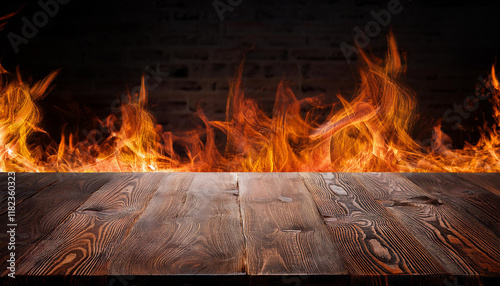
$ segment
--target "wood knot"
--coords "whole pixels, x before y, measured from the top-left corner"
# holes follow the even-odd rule
[[[412,200],[413,200],[417,202],[417,203],[435,205],[443,205],[443,202],[439,199],[431,198],[427,196],[416,196],[418,197],[413,197],[409,199]]]
[[[223,191],[229,194],[231,194],[237,196],[239,195],[239,190],[237,189],[230,189]]]
[[[327,214],[323,214],[325,215],[322,215],[324,221],[327,222],[337,222],[338,220],[338,218],[336,216]]]
[[[401,201],[399,200],[392,200],[387,203],[382,204],[387,207],[402,206],[407,206],[428,205],[433,205],[437,206],[445,204],[439,199],[431,198],[427,196],[416,196],[418,197],[413,197],[406,200]]]
[[[341,187],[337,185],[331,184],[329,184],[330,191],[331,189],[335,194],[339,196],[341,195],[343,196],[347,195],[347,192]]]
[[[293,199],[288,197],[280,196],[279,199],[280,200],[283,202],[284,202],[288,203],[293,201]]]
[[[104,207],[100,206],[95,206],[91,207],[88,207],[81,210],[83,212],[87,211],[92,212],[102,212],[104,209]]]
[[[303,231],[299,229],[298,229],[286,229],[284,230],[281,231],[284,232],[299,233]]]
[[[368,244],[369,243],[374,254],[378,257],[383,260],[388,261],[391,259],[391,255],[387,247],[383,246],[378,240],[374,239],[372,239],[368,240]]]

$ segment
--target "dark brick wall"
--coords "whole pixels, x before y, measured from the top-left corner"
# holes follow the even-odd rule
[[[25,75],[40,78],[52,70],[61,68],[61,73],[56,82],[57,86],[43,104],[54,122],[74,119],[74,105],[91,107],[99,116],[109,113],[114,99],[128,88],[138,85],[146,67],[159,65],[161,72],[168,72],[169,76],[156,88],[150,92],[150,106],[159,122],[170,128],[188,128],[191,124],[191,116],[197,105],[203,107],[212,119],[223,119],[228,83],[246,53],[244,84],[247,95],[258,99],[265,110],[271,110],[277,84],[282,77],[290,81],[294,90],[299,98],[324,93],[326,101],[334,101],[337,91],[348,96],[353,92],[358,61],[348,63],[339,48],[340,42],[353,43],[354,27],[364,28],[365,24],[373,19],[369,11],[385,9],[388,1],[370,0],[343,1],[327,0],[306,1],[302,0],[272,1],[244,0],[231,12],[226,12],[224,22],[220,20],[210,0],[199,1],[161,0],[132,1],[128,0],[87,1],[73,0],[61,8],[29,43],[20,45],[18,55],[13,52],[7,39],[8,32],[20,33],[23,16],[30,17],[40,9],[36,1],[29,1],[19,15],[13,18],[0,34],[2,64],[12,71],[18,64]],[[407,52],[408,62],[407,84],[418,92],[422,114],[438,118],[454,103],[461,103],[466,96],[473,95],[478,76],[486,75],[496,56],[500,54],[500,1],[435,1],[401,0],[403,12],[392,16],[391,26],[397,38],[401,50]],[[380,34],[372,39],[370,46],[375,55],[382,56],[386,49],[385,37],[389,28],[384,28]],[[19,1],[6,1],[2,9],[2,14],[15,9]],[[60,106],[66,114],[60,112],[55,106]]]

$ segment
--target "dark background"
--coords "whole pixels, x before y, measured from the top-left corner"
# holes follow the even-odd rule
[[[26,44],[21,44],[19,53],[15,54],[6,36],[11,32],[22,35],[22,16],[30,19],[41,9],[36,1],[0,1],[1,15],[15,11],[25,4],[0,33],[0,55],[3,66],[13,73],[18,65],[24,77],[39,80],[54,70],[61,69],[54,88],[41,104],[46,113],[46,127],[57,130],[63,123],[85,121],[92,114],[102,117],[111,112],[111,103],[129,88],[138,85],[147,65],[170,74],[159,86],[150,92],[149,106],[159,123],[171,130],[192,128],[196,105],[203,107],[210,119],[223,119],[229,82],[246,51],[244,82],[246,94],[258,99],[264,111],[271,112],[277,84],[281,78],[290,80],[298,98],[324,93],[326,102],[334,102],[336,93],[340,92],[349,98],[354,89],[357,73],[357,61],[347,62],[339,48],[341,42],[353,44],[354,27],[364,28],[367,22],[374,20],[369,11],[386,9],[388,1],[295,0],[277,1],[245,0],[231,12],[224,13],[224,21],[220,21],[211,1],[147,0],[140,1],[120,0],[73,0],[59,7],[59,12]],[[500,54],[500,1],[438,1],[400,0],[404,11],[393,16],[390,25],[396,37],[400,50],[406,52],[408,60],[406,83],[418,93],[420,112],[427,121],[441,119],[445,111],[474,93],[479,76],[487,77],[496,56]],[[384,56],[388,27],[371,40],[370,47],[375,55]],[[483,106],[467,122],[478,126],[487,107]],[[463,134],[453,134],[457,138],[463,138]]]

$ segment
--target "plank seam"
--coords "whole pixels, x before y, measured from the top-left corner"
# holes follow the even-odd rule
[[[247,258],[248,260],[247,251],[248,246],[247,243],[247,238],[245,233],[243,217],[242,210],[241,198],[240,187],[240,183],[239,181],[240,177],[240,173],[236,173],[237,178],[236,181],[236,185],[238,192],[238,196],[237,200],[239,213],[240,222],[240,226],[243,237],[244,242],[243,255],[243,267],[242,271],[245,275],[249,275],[248,270],[248,263]]]
[[[347,263],[340,253],[340,251],[337,244],[333,239],[332,235],[329,230],[329,226],[326,221],[320,210],[318,205],[315,200],[313,195],[304,180],[304,178],[300,172],[299,175],[301,179],[301,180],[309,195],[312,202],[314,203],[315,209],[323,224],[327,232],[327,236],[336,250],[339,255],[340,260],[342,261],[342,265],[344,269],[348,269],[347,264]],[[321,174],[317,173],[321,176],[322,180],[324,180],[323,176]]]
[[[301,175],[300,174],[301,180],[301,181],[304,185],[307,190],[310,197],[315,206],[315,208],[318,214],[321,219],[321,220],[325,226],[326,227],[328,227],[328,225],[325,219],[325,218],[321,212],[319,208],[319,207],[314,199],[314,197],[311,192],[311,191],[307,186],[307,185],[304,181],[304,177]],[[325,179],[321,176],[323,180]],[[332,242],[333,244],[333,241]]]

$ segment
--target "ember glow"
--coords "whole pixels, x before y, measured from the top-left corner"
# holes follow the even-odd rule
[[[323,172],[500,172],[500,86],[492,66],[490,81],[492,87],[490,101],[493,106],[495,125],[481,127],[482,138],[475,144],[466,144],[463,149],[451,149],[445,141],[448,136],[441,132],[440,126],[435,127],[431,147],[421,146],[409,135],[416,120],[416,101],[414,93],[399,80],[405,71],[404,59],[398,52],[394,38],[391,34],[388,38],[389,46],[385,61],[361,52],[363,65],[360,71],[361,82],[350,102],[338,94],[339,104],[327,106],[317,97],[298,100],[284,81],[279,84],[273,111],[271,116],[259,109],[256,101],[245,97],[241,77],[243,65],[238,70],[232,82],[227,101],[225,121],[211,121],[200,109],[196,114],[205,125],[188,132],[174,132],[164,131],[147,109],[147,94],[143,81],[140,93],[121,105],[121,116],[111,115],[98,122],[109,131],[109,136],[101,141],[92,140],[92,135],[82,139],[75,133],[62,133],[60,142],[39,143],[38,137],[51,138],[42,128],[42,113],[37,104],[45,95],[57,73],[53,73],[32,85],[22,79],[19,73],[12,75],[0,67],[0,170],[24,172],[134,172],[157,171],[211,171],[270,172],[306,171]],[[329,110],[327,120],[321,120],[317,110]],[[216,144],[216,137],[225,134],[223,145]]]

